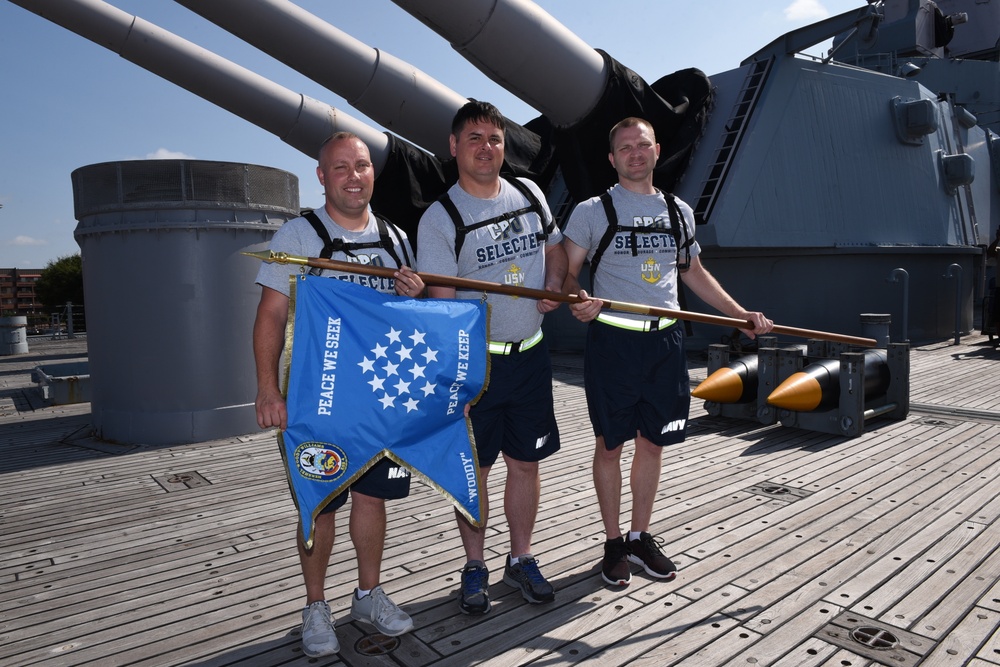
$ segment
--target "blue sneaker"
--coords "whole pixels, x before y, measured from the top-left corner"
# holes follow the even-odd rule
[[[489,571],[483,561],[474,560],[467,563],[461,574],[461,589],[459,593],[459,600],[461,611],[466,614],[472,614],[479,615],[488,613],[491,607],[488,589]]]
[[[519,588],[525,600],[532,604],[536,604],[553,601],[555,597],[553,588],[545,579],[539,570],[537,561],[531,554],[519,557],[517,562],[511,564],[508,557],[503,582],[515,588]]]

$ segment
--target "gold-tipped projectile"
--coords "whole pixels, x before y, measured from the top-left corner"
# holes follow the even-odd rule
[[[691,392],[693,397],[717,403],[743,403],[756,400],[759,386],[758,369],[759,358],[757,354],[743,356],[731,361],[724,367],[718,369],[712,373]],[[789,349],[797,348],[805,353],[807,345],[791,345]]]
[[[469,291],[496,293],[542,300],[548,300],[566,303],[579,303],[586,300],[576,294],[567,294],[458,277],[418,272],[425,285],[452,287]],[[739,319],[618,301],[600,298],[605,309],[698,322],[733,328],[752,329],[752,322]],[[262,251],[242,253],[263,261],[305,265],[316,268],[392,278],[395,273],[395,269],[320,258],[307,258],[280,252]],[[771,333],[805,337],[873,348],[878,342],[874,339],[780,325],[774,325]]]
[[[745,402],[756,398],[758,385],[758,377],[757,373],[758,361],[758,355],[748,355],[731,362],[725,367],[720,368],[712,373],[691,392],[692,396],[704,400],[719,403],[736,403]]]
[[[767,403],[778,408],[801,412],[805,412],[837,406],[840,394],[840,359],[833,358],[818,361],[793,374],[775,388],[767,399]],[[864,397],[869,398],[885,393],[890,380],[886,351],[881,349],[871,349],[864,352]]]

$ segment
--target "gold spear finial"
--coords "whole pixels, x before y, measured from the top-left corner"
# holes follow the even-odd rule
[[[242,254],[251,257],[256,258],[262,261],[270,263],[275,262],[283,264],[295,264],[308,265],[308,258],[289,254],[284,252],[277,252],[266,250],[255,252],[242,252]]]

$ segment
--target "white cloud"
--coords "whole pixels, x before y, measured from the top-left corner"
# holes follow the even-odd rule
[[[160,148],[155,151],[146,155],[144,159],[184,159],[191,160],[196,159],[194,157],[181,152],[171,150],[164,148]]]
[[[20,235],[10,241],[7,245],[20,246],[38,246],[47,245],[48,241],[40,239],[36,239],[28,236]]]
[[[829,13],[820,0],[793,0],[792,4],[785,8],[784,12],[786,20],[793,22],[808,22],[820,20],[828,17]]]

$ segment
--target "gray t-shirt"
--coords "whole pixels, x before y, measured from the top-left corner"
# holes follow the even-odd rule
[[[679,309],[676,263],[678,252],[674,238],[670,231],[670,216],[663,193],[647,195],[638,194],[616,184],[610,191],[620,226],[663,227],[663,233],[635,233],[636,253],[633,257],[632,233],[619,231],[603,253],[596,273],[593,294],[607,299],[638,303],[670,309]],[[579,203],[570,217],[565,230],[566,237],[579,246],[588,250],[587,259],[591,260],[609,224],[603,205],[598,196]],[[687,229],[682,238],[690,239],[690,257],[700,254],[700,247],[694,239],[695,225],[692,208],[680,199],[676,199]],[[646,316],[615,311],[616,316],[638,319],[652,319]]]
[[[482,199],[469,195],[456,183],[448,192],[466,226],[497,217],[494,223],[469,232],[464,241],[460,258],[455,257],[455,225],[442,204],[437,201],[425,211],[418,225],[418,247],[421,267],[425,272],[544,290],[545,272],[545,245],[562,243],[562,235],[555,225],[547,240],[538,240],[537,234],[544,231],[552,218],[544,197],[537,185],[526,179],[519,179],[535,193],[543,209],[544,221],[534,212],[510,216],[505,214],[523,209],[531,203],[513,186],[501,178],[500,192],[496,198]],[[543,315],[537,311],[537,302],[532,299],[489,293],[485,296],[490,306],[490,341],[515,342],[531,337],[541,326]],[[482,298],[483,292],[458,290],[456,297],[469,299]]]
[[[256,278],[256,283],[276,290],[288,296],[290,291],[289,275],[305,273],[333,277],[369,287],[386,294],[395,294],[394,279],[321,269],[298,265],[262,262]],[[323,241],[303,216],[284,223],[275,233],[269,245],[269,250],[307,257],[319,257],[323,247]],[[345,243],[365,243],[380,241],[375,217],[369,208],[368,223],[363,230],[355,232],[347,230],[335,223],[323,207],[314,211],[327,229],[332,239],[342,238]],[[342,251],[334,251],[330,259],[341,261],[397,268],[395,261],[387,250],[381,247],[352,250],[353,257]],[[406,262],[406,257],[410,257],[410,267],[416,270],[414,255],[405,234],[397,228],[389,226],[388,233],[394,244],[394,249],[401,262]],[[406,254],[400,248],[405,244]]]

